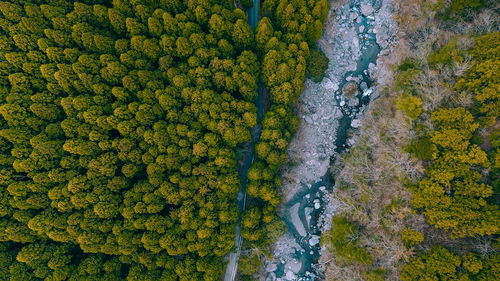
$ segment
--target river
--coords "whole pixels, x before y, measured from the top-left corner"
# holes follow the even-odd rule
[[[289,148],[289,164],[285,167],[283,175],[283,200],[281,206],[281,216],[288,227],[288,233],[275,243],[274,258],[267,262],[264,280],[299,280],[306,281],[324,279],[323,275],[317,264],[321,251],[319,240],[321,233],[327,229],[333,214],[330,198],[333,191],[334,181],[327,172],[333,159],[350,147],[353,143],[349,136],[349,131],[362,125],[361,117],[376,90],[373,80],[373,74],[376,69],[377,59],[382,49],[377,42],[377,38],[382,18],[380,11],[384,0],[350,0],[343,6],[331,9],[322,37],[316,44],[330,60],[325,77],[319,84],[306,79],[304,90],[299,102],[298,111],[303,121]],[[354,95],[348,98],[343,93],[343,87],[349,84],[354,90]]]
[[[387,37],[384,33],[388,33],[389,25],[385,23],[392,20],[390,12],[382,3],[388,3],[392,0],[348,0],[344,6],[331,9],[321,39],[316,43],[330,61],[325,77],[320,83],[305,80],[304,91],[298,104],[298,112],[303,122],[290,144],[289,152],[289,162],[283,171],[282,201],[280,215],[288,227],[288,232],[274,244],[274,257],[265,262],[265,273],[260,279],[268,281],[297,280],[323,280],[322,271],[317,265],[321,251],[319,240],[321,233],[327,229],[333,212],[329,199],[333,190],[334,180],[327,173],[331,161],[342,152],[347,150],[353,143],[349,137],[349,131],[362,125],[361,117],[376,90],[373,84],[373,74],[377,68],[376,63],[382,48],[380,44],[387,48]],[[237,197],[237,203],[241,213],[245,210],[247,172],[253,160],[253,149],[259,138],[261,129],[260,125],[264,112],[264,99],[260,82],[256,104],[258,115],[258,124],[252,130],[252,141],[244,149],[240,172],[241,188]],[[242,242],[238,220],[236,228],[235,250],[228,255],[229,260],[224,277],[224,281],[234,281]],[[249,23],[255,31],[258,21],[258,0],[254,0],[254,7],[249,10]],[[354,85],[355,95],[349,98],[343,95],[343,89],[347,84]]]

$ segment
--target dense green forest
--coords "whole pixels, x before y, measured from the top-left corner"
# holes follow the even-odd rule
[[[492,7],[492,2],[471,0],[454,0],[429,3],[425,1],[403,2],[398,8],[398,17],[405,33],[392,56],[394,79],[385,85],[381,97],[376,100],[365,118],[364,125],[359,133],[359,142],[342,158],[343,169],[338,174],[335,198],[341,207],[332,220],[332,230],[323,235],[322,242],[328,249],[333,261],[327,268],[327,276],[333,280],[485,280],[500,280],[500,250],[498,238],[500,234],[500,122],[500,33],[498,29],[498,13]],[[464,29],[455,29],[460,24]]]
[[[53,280],[119,280],[219,280],[223,269],[222,256],[230,250],[234,242],[234,224],[238,216],[234,198],[239,186],[234,149],[237,144],[251,139],[249,129],[256,124],[256,109],[253,103],[256,97],[259,63],[254,48],[254,36],[243,11],[233,8],[231,2],[205,1],[116,1],[111,2],[32,1],[1,2],[1,82],[0,129],[2,156],[1,236],[4,259],[11,266],[3,273],[2,280],[40,279]]]
[[[222,258],[234,246],[235,224],[239,216],[235,198],[240,186],[237,161],[237,147],[251,140],[250,129],[257,125],[256,97],[260,79],[269,93],[269,107],[262,122],[262,137],[256,148],[258,158],[248,173],[249,208],[242,216],[243,237],[250,243],[261,245],[268,243],[274,227],[282,225],[275,217],[275,208],[278,203],[279,168],[285,162],[288,143],[299,123],[292,110],[302,90],[310,44],[320,37],[328,9],[328,1],[262,1],[263,16],[254,32],[244,11],[252,5],[252,1],[226,1],[204,0],[115,0],[111,1],[21,0],[0,2],[0,250],[0,280],[220,280],[224,267]]]

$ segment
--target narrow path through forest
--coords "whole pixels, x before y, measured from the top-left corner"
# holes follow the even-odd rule
[[[252,138],[251,143],[248,147],[243,158],[243,164],[241,167],[239,174],[240,175],[241,187],[237,195],[237,203],[240,213],[240,214],[245,210],[246,192],[247,172],[253,160],[253,152],[255,144],[258,142],[261,132],[261,122],[264,112],[264,107],[262,85],[259,80],[258,87],[258,97],[256,101],[257,113],[257,124],[251,131]],[[239,256],[240,256],[242,240],[239,222],[241,218],[240,216],[236,224],[235,237],[235,251],[228,253],[228,262],[224,276],[224,281],[234,281],[236,276]],[[248,14],[249,18],[249,22],[253,30],[255,30],[258,22],[259,0],[254,0],[253,7],[250,9]]]

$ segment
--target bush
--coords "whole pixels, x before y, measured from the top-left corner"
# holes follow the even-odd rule
[[[473,135],[470,141],[471,144],[481,145],[483,142],[483,140],[481,136],[477,133]]]
[[[319,50],[314,49],[310,51],[310,55],[307,62],[306,73],[306,77],[314,81],[315,82],[320,82],[323,78],[328,67],[329,60],[324,54],[324,53]]]
[[[398,69],[400,71],[406,71],[410,69],[420,69],[420,64],[414,59],[410,58],[406,58],[402,60],[403,61],[399,64]]]
[[[490,144],[493,148],[497,148],[500,147],[500,129],[495,129],[489,136]]]
[[[402,241],[407,245],[411,245],[418,244],[424,241],[424,235],[420,232],[414,230],[408,227],[407,228],[400,232]]]
[[[382,268],[379,268],[375,270],[371,270],[363,273],[364,280],[367,281],[383,281],[385,280],[386,270]]]
[[[403,111],[407,116],[413,120],[415,120],[419,117],[422,112],[422,101],[420,98],[412,96],[411,96],[404,95],[397,98],[396,104],[399,110]]]
[[[253,251],[247,255],[240,255],[238,266],[238,271],[243,275],[251,276],[252,275],[258,271],[261,265],[262,264],[259,256]]]
[[[245,9],[249,9],[253,7],[253,0],[240,0],[240,2],[241,6]]]
[[[465,52],[461,50],[458,45],[458,39],[453,37],[443,48],[436,50],[429,55],[428,60],[428,64],[432,67],[436,66],[439,64],[450,65],[454,62],[463,62],[464,60]]]
[[[398,91],[402,91],[408,94],[414,94],[416,93],[413,81],[415,78],[420,72],[420,70],[411,68],[408,69],[400,72],[396,77],[394,85],[394,90]]]
[[[430,136],[427,135],[422,137],[414,139],[405,149],[405,151],[414,155],[418,158],[426,160],[430,160],[433,159],[433,155],[437,150],[436,146],[432,143]]]
[[[322,240],[332,247],[331,250],[336,257],[350,263],[355,262],[362,264],[370,265],[372,263],[372,259],[365,248],[358,245],[359,234],[359,230],[356,225],[351,223],[342,215],[337,215],[332,218],[332,229],[322,237]]]
[[[487,1],[483,0],[458,0],[446,1],[440,0],[434,5],[434,10],[438,12],[437,17],[446,20],[470,20],[471,13],[479,10],[486,6]]]

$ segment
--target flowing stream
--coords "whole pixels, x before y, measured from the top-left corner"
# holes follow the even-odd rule
[[[375,21],[384,0],[352,0],[335,11],[331,11],[322,36],[318,44],[330,61],[326,76],[320,84],[306,79],[304,91],[299,104],[299,115],[304,121],[290,145],[289,153],[290,163],[284,173],[282,216],[288,228],[288,232],[275,245],[275,258],[266,265],[265,280],[322,280],[324,277],[316,265],[321,253],[319,238],[326,222],[332,217],[324,215],[332,210],[325,210],[329,203],[327,194],[333,191],[334,179],[330,178],[327,171],[332,159],[351,145],[348,135],[349,130],[360,126],[360,117],[370,101],[373,91],[371,75],[375,69],[378,56],[382,48],[377,43]],[[348,98],[343,93],[343,88],[348,84],[355,89],[352,97]]]

